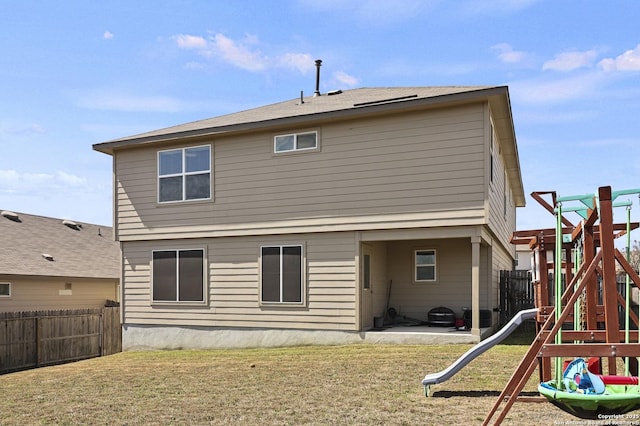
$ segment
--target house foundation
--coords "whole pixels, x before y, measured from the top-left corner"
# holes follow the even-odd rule
[[[244,329],[197,327],[177,327],[138,325],[124,325],[122,337],[123,350],[168,350],[191,349],[235,349],[316,345],[384,344],[422,345],[427,344],[474,344],[479,342],[481,338],[468,331],[455,331],[449,328],[427,327],[401,327],[379,331],[354,332],[350,331],[315,330]],[[482,337],[490,336],[492,329],[482,329]]]

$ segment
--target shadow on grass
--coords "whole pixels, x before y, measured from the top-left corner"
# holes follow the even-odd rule
[[[480,390],[476,391],[437,391],[432,393],[431,397],[438,398],[466,397],[476,398],[481,397],[499,397],[501,392],[499,391],[487,391]],[[538,392],[532,391],[530,392],[521,392],[519,396],[532,397],[537,397],[541,395]]]
[[[531,345],[536,336],[535,326],[535,322],[529,321],[525,321],[512,333],[500,344],[505,345]]]

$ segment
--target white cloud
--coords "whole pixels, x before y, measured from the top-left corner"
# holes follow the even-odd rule
[[[98,178],[94,177],[90,179],[63,171],[39,172],[32,172],[9,169],[0,169],[0,199],[10,203],[0,207],[7,208],[11,210],[52,217],[67,217],[90,223],[108,224],[112,222],[110,216],[111,192],[108,174]]]
[[[87,184],[87,180],[85,178],[81,177],[62,171],[57,171],[55,177],[59,182],[73,186],[83,186]]]
[[[13,170],[0,170],[0,185],[4,182],[12,182],[17,181],[20,177],[20,176],[17,171]]]
[[[544,63],[542,69],[545,70],[570,71],[580,68],[593,66],[592,65],[597,55],[597,51],[593,49],[586,51],[572,51],[560,53],[555,56],[553,60],[548,61]]]
[[[217,54],[226,62],[243,69],[251,71],[258,71],[263,70],[266,66],[267,59],[263,56],[261,52],[257,50],[252,50],[247,46],[241,42],[237,42],[219,33],[214,35],[212,42],[212,46]]]
[[[640,71],[640,43],[634,49],[625,51],[624,53],[614,58],[606,58],[600,61],[599,65],[604,71]]]
[[[561,79],[539,79],[523,80],[509,83],[510,92],[514,101],[525,104],[554,103],[558,103],[593,96],[603,81],[603,73],[592,72]]]
[[[108,30],[103,33],[103,39],[108,40],[114,38],[114,34]]]
[[[315,67],[314,62],[310,54],[302,53],[285,53],[277,58],[278,66],[285,68],[293,69],[297,69],[301,74],[305,74],[311,70]]]
[[[273,68],[295,70],[302,74],[306,74],[314,68],[314,61],[311,55],[307,53],[292,52],[270,55],[264,53],[260,50],[261,42],[256,35],[247,35],[241,40],[235,40],[221,33],[217,33],[205,38],[200,36],[185,34],[176,35],[172,37],[178,47],[187,50],[194,50],[199,55],[207,60],[218,60],[244,70],[252,72],[261,72]],[[199,69],[204,67],[203,63],[189,61],[186,66],[190,69]]]
[[[34,124],[29,127],[29,131],[36,133],[42,134],[46,132],[46,129],[40,125],[38,124]]]
[[[206,49],[207,45],[207,40],[202,37],[198,36],[194,36],[186,34],[180,34],[173,37],[179,47],[185,49]]]
[[[354,87],[359,84],[359,80],[355,77],[350,75],[342,71],[338,71],[333,73],[332,79],[340,86]]]
[[[527,52],[514,50],[510,44],[506,43],[501,43],[490,47],[493,49],[499,51],[498,57],[502,62],[511,64],[523,62],[528,56]]]
[[[51,190],[63,188],[88,188],[87,179],[62,171],[57,171],[53,173],[21,172],[14,170],[0,170],[0,193],[16,195],[26,195],[45,194]]]

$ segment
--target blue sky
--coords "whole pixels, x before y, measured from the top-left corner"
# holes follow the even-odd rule
[[[314,92],[316,59],[322,59],[321,90],[392,86],[469,85],[509,85],[527,206],[518,210],[518,229],[554,227],[553,219],[528,196],[529,192],[555,190],[562,196],[597,192],[598,186],[611,185],[614,190],[640,187],[640,2],[633,0],[610,1],[526,0],[430,0],[150,1],[89,1],[35,2],[4,2],[0,20],[0,209],[64,218],[105,225],[111,225],[111,157],[92,151],[92,144],[134,134],[286,100]],[[638,196],[631,196],[633,221],[640,217]]]

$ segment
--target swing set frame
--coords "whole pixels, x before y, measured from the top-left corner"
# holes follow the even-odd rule
[[[592,357],[607,358],[608,375],[617,375],[617,358],[624,358],[626,374],[638,375],[638,364],[636,356],[640,356],[638,317],[630,308],[631,284],[640,290],[640,277],[628,262],[629,247],[626,256],[615,248],[615,239],[627,235],[640,226],[639,222],[631,223],[627,213],[627,223],[613,224],[613,207],[625,206],[630,209],[630,203],[615,203],[616,198],[622,195],[640,194],[640,189],[613,192],[609,186],[598,188],[597,194],[563,197],[558,197],[555,192],[535,192],[530,195],[556,217],[556,227],[552,229],[540,229],[514,232],[511,244],[527,244],[534,254],[537,270],[534,275],[535,306],[538,310],[536,321],[536,337],[485,419],[483,425],[500,424],[538,366],[541,383],[552,380],[552,360],[555,360],[556,380],[560,380],[563,357]],[[626,299],[617,290],[616,263],[627,275]],[[576,226],[564,215],[568,212],[576,212],[582,219]],[[619,319],[619,306],[624,308],[627,319],[622,330]],[[582,256],[573,260],[571,255],[578,248]],[[550,271],[554,272],[554,284],[549,281]],[[577,207],[565,206],[574,202],[580,203]],[[636,330],[630,330],[631,321],[636,324]],[[553,260],[548,258],[547,251],[553,252]],[[553,300],[549,295],[553,284]],[[562,274],[566,284],[563,291]],[[563,327],[566,323],[574,326]],[[551,203],[545,197],[551,197]]]

